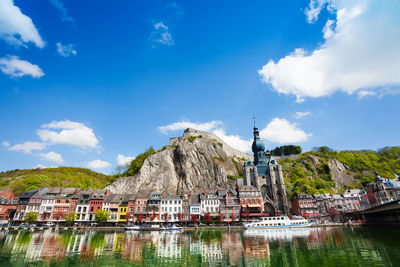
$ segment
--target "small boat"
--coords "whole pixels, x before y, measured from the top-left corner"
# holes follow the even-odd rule
[[[171,225],[173,226],[165,227],[161,227],[160,230],[165,231],[183,231],[184,229],[185,228],[181,227],[175,225]]]
[[[300,216],[295,216],[291,219],[287,216],[275,216],[271,217],[261,217],[259,221],[255,221],[247,223],[246,223],[242,226],[246,229],[267,229],[288,228],[301,228],[308,227],[312,225],[312,223]]]
[[[143,228],[141,226],[133,225],[135,226],[130,226],[124,227],[124,230],[127,231],[139,231]]]

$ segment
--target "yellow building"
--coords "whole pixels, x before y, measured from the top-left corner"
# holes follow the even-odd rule
[[[123,200],[120,204],[118,210],[118,222],[127,222],[127,218],[126,220],[128,209],[128,201]]]

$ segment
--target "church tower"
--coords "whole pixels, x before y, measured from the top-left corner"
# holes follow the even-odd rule
[[[265,146],[260,138],[258,128],[254,125],[253,133],[254,137],[252,148],[254,156],[254,163],[248,160],[243,167],[243,181],[238,180],[238,184],[255,186],[262,193],[264,204],[264,210],[272,215],[279,211],[285,214],[288,214],[288,205],[286,195],[286,191],[283,177],[282,168],[270,153],[265,151]]]

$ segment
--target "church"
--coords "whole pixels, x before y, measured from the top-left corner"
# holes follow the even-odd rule
[[[270,153],[265,151],[265,146],[260,138],[258,128],[254,125],[254,140],[252,144],[252,150],[254,154],[254,163],[249,160],[243,165],[243,178],[237,180],[238,186],[253,186],[261,191],[264,203],[264,211],[272,215],[279,213],[288,214],[288,205],[283,175],[281,166],[278,163]]]

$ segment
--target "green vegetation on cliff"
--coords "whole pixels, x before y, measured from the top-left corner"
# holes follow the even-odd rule
[[[353,188],[364,188],[366,184],[371,183],[374,179],[374,171],[378,171],[381,176],[393,179],[395,173],[400,175],[400,147],[388,147],[375,151],[366,150],[354,151],[342,151],[338,152],[326,147],[321,147],[314,151],[303,153],[297,157],[291,158],[285,158],[280,161],[284,175],[287,189],[287,193],[290,198],[299,193],[315,194],[320,193],[341,193],[343,190]],[[334,180],[332,176],[332,171],[328,163],[336,160],[344,164],[348,169],[343,171],[343,175],[350,177],[354,180],[343,188],[337,188]]]
[[[118,178],[119,177],[132,176],[138,173],[140,169],[143,165],[145,160],[150,156],[153,154],[158,153],[152,148],[154,147],[151,147],[144,152],[136,156],[127,167],[127,169],[120,173],[115,174],[114,177]],[[168,147],[166,146],[162,149],[158,151],[160,152],[166,149]]]
[[[11,188],[15,195],[21,195],[23,192],[43,187],[78,187],[83,189],[92,188],[103,188],[113,182],[116,178],[104,174],[98,173],[88,169],[72,167],[60,167],[56,168],[32,169],[21,170],[17,169],[12,171],[0,172],[0,188]]]

